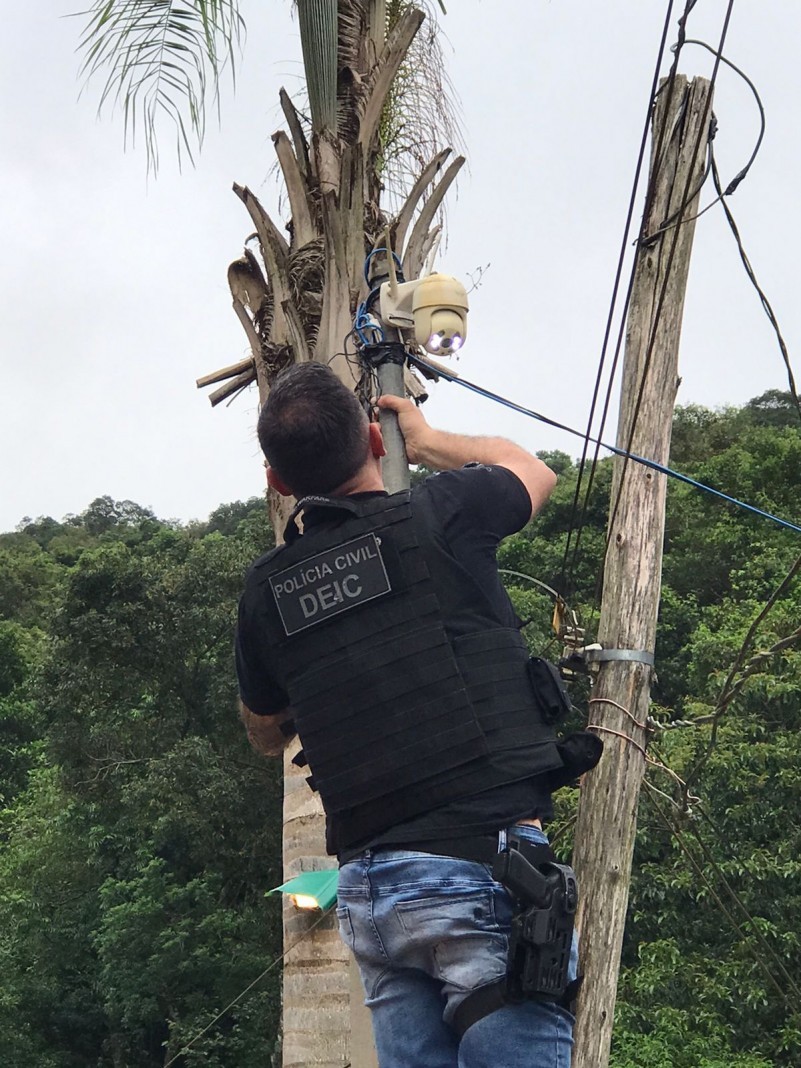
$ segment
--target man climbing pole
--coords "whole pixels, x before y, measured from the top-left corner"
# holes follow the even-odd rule
[[[281,546],[254,562],[240,604],[236,651],[242,715],[252,745],[265,755],[279,755],[296,732],[326,813],[327,850],[339,858],[338,915],[341,935],[356,956],[371,1013],[380,1068],[533,1068],[568,1068],[571,1054],[576,957],[572,928],[576,902],[573,872],[556,862],[541,826],[552,815],[551,792],[598,762],[601,742],[587,734],[557,740],[557,721],[569,703],[554,668],[529,654],[520,634],[520,623],[500,581],[495,556],[499,541],[523,527],[551,494],[557,478],[542,461],[503,438],[455,435],[431,428],[412,401],[385,395],[377,406],[397,413],[409,460],[438,470],[410,492],[386,493],[381,476],[382,434],[354,396],[324,365],[304,362],[279,375],[259,416],[258,431],[271,486],[299,499]]]

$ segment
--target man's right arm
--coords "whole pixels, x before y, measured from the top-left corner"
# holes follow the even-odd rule
[[[268,644],[258,625],[259,613],[250,611],[253,601],[248,585],[240,601],[235,640],[235,660],[239,691],[240,716],[252,748],[266,756],[279,756],[296,734],[288,697],[274,677],[264,656]]]
[[[257,715],[240,700],[240,716],[245,728],[248,739],[252,747],[263,756],[278,757],[297,734],[294,729],[293,711],[289,708],[274,715]]]
[[[396,412],[404,439],[408,458],[411,463],[421,463],[436,470],[451,470],[472,462],[503,467],[513,472],[525,486],[530,498],[532,517],[542,508],[556,485],[557,477],[546,464],[516,444],[501,437],[476,437],[449,433],[430,427],[420,409],[411,400],[383,394],[378,400],[379,407]]]

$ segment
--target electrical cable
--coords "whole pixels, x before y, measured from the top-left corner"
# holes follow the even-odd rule
[[[741,508],[797,533],[801,533],[801,526],[731,496],[716,488],[703,483],[656,461],[638,455],[591,437],[590,442],[615,454],[711,494]],[[485,398],[504,405],[512,410],[578,437],[585,437],[582,432],[509,400],[466,379],[452,375],[439,366],[435,368],[430,365],[419,355],[410,354],[409,359],[446,380],[457,384]]]
[[[688,38],[683,43],[701,46],[716,56],[713,84],[720,62],[726,64],[746,82],[755,98],[759,112],[760,130],[756,143],[746,164],[723,189],[716,163],[713,146],[710,139],[710,169],[717,197],[700,212],[684,222],[693,222],[720,201],[738,247],[739,253],[749,279],[756,290],[766,314],[774,329],[787,371],[790,392],[800,417],[801,408],[788,351],[772,306],[757,280],[755,273],[746,253],[733,215],[724,198],[733,194],[747,175],[761,147],[766,127],[765,111],[759,93],[754,84],[743,71],[722,54],[722,42],[717,52],[705,42]],[[712,718],[712,734],[707,750],[688,776],[688,782],[692,782],[706,763],[716,743],[719,720],[747,676],[742,679],[736,688],[732,686],[734,674],[740,665],[757,626],[775,601],[774,595],[752,625],[730,671]],[[649,241],[677,225],[676,213],[651,237]],[[798,568],[798,561],[780,588],[784,588]],[[686,201],[679,212],[679,218],[686,205]],[[710,134],[714,138],[714,128]]]
[[[773,607],[789,587],[795,577],[801,570],[801,556],[799,556],[777,588],[771,594],[766,603],[751,623],[725,679],[715,708],[711,718],[712,728],[709,741],[705,750],[688,773],[686,781],[687,789],[695,782],[708,761],[717,742],[718,727],[722,716],[748,676],[744,675],[739,683],[734,683],[734,678],[743,661],[760,625]],[[784,646],[786,639],[777,644]],[[773,648],[767,653],[772,655]],[[795,637],[798,632],[790,637]]]
[[[652,804],[692,865],[697,875],[708,889],[714,900],[752,954],[781,997],[790,1004],[787,995],[764,962],[754,951],[749,937],[726,906],[684,841],[680,833],[652,795],[657,793],[677,808],[672,799],[644,778],[643,785],[651,795]],[[801,992],[788,972],[782,961],[767,941],[755,920],[736,891],[731,885],[695,826],[690,824],[689,829],[701,850],[705,859],[746,921],[763,950],[771,957],[783,979],[796,998],[801,999]],[[687,792],[687,785],[663,760],[654,760],[636,740],[623,733],[591,723],[587,729],[597,729],[619,737],[640,751],[649,765],[667,773]],[[723,838],[711,818],[700,805],[700,798],[693,797],[693,805],[710,824],[721,842]],[[638,722],[630,712],[616,702],[601,698],[592,699],[612,704],[627,715],[641,730],[648,726]]]
[[[620,504],[633,443],[649,370],[651,365],[658,330],[667,293],[672,265],[678,243],[680,228],[676,226],[664,271],[664,279],[654,313],[638,391],[631,417],[623,464],[618,481],[616,498],[610,514],[606,546],[607,553],[612,540],[612,533]],[[693,179],[692,174],[704,136],[709,136],[709,119],[712,97],[735,0],[728,0],[715,61],[709,83],[709,89],[700,121],[681,202],[685,204]],[[676,60],[680,52],[680,47],[676,52]]]
[[[672,47],[674,57],[669,74],[657,92],[656,87],[656,78],[652,87],[652,102],[663,92],[667,92],[667,102],[664,110],[669,111],[673,96],[680,52],[686,40],[686,21],[698,0],[688,0],[683,13],[679,21],[679,31],[677,44]],[[637,264],[636,257],[632,267],[628,289],[620,322],[614,358],[608,384],[601,423],[598,432],[598,437],[602,435],[610,405],[616,372],[621,352],[627,314],[632,295]],[[644,246],[643,231],[650,213],[657,178],[660,172],[664,159],[662,153],[666,129],[664,125],[660,129],[658,140],[653,153],[654,162],[647,192],[639,242],[640,246]],[[581,536],[588,507],[597,464],[599,451],[596,446],[581,514],[569,574],[571,578],[575,571]],[[575,513],[575,504],[578,498],[582,468],[580,468],[576,491],[574,498],[574,511],[571,517],[571,525],[566,545],[566,550],[563,565],[563,572],[567,572],[566,565]],[[596,586],[596,602],[599,598],[603,569],[601,567]],[[695,191],[688,199],[686,188],[684,201],[689,204],[695,195]],[[712,157],[710,145],[710,152],[709,163],[705,171],[704,180],[711,164]],[[632,425],[632,441],[636,422],[637,408]],[[643,373],[640,395],[644,386],[644,381],[647,365]],[[615,294],[610,311],[610,321],[614,310]],[[627,239],[628,223],[624,236],[624,244]],[[619,491],[622,491],[623,479],[621,478]],[[582,464],[586,453],[586,442],[582,460]],[[606,551],[608,552],[610,542],[607,540]],[[565,575],[565,582],[569,581],[567,573]],[[648,122],[643,135],[647,134]],[[654,333],[657,326],[658,320],[654,324]],[[703,123],[699,129],[699,142],[700,132],[703,128]],[[616,513],[616,508],[613,512],[613,518]],[[684,202],[680,210],[684,210]],[[593,402],[593,411],[595,403],[595,396]],[[632,444],[629,440],[629,449]],[[726,28],[724,25],[724,38]],[[590,425],[592,420],[591,414]]]
[[[769,968],[756,951],[746,933],[726,906],[715,888],[707,877],[697,859],[684,841],[683,837],[664,811],[653,795],[655,790],[647,780],[642,781],[650,796],[651,804],[689,861],[696,874],[706,887],[716,904],[750,952],[759,967],[784,1002],[794,1011],[796,1007]]]
[[[696,221],[724,198],[733,194],[748,174],[761,147],[766,128],[766,119],[764,107],[755,85],[741,69],[721,54],[720,61],[728,66],[744,80],[754,95],[760,115],[760,131],[754,148],[748,161],[722,192],[716,184],[717,196],[694,216],[682,220],[687,223]],[[662,228],[651,235],[651,241],[677,224],[676,218],[680,216],[686,204],[666,221]],[[684,43],[702,47],[715,55],[715,50],[705,42],[694,39],[687,39]],[[711,150],[708,174],[714,164],[714,154]]]
[[[525,579],[539,586],[548,591],[556,602],[562,600],[561,595],[553,588],[537,578],[515,570],[503,568],[499,568],[499,574],[504,574]]]
[[[302,935],[266,968],[200,1031],[195,1034],[186,1044],[164,1064],[163,1068],[169,1068],[180,1058],[232,1008],[237,1004],[270,972],[279,964],[318,927],[331,912],[334,906],[332,906],[320,915],[307,929]]]
[[[752,926],[760,941],[769,954],[774,958],[785,981],[797,1000],[797,1004],[801,1003],[801,990],[778,956],[766,941],[758,926],[738,894],[730,884],[721,868],[710,854],[708,847],[701,838],[697,826],[691,825],[690,829],[708,860],[715,870],[727,891]],[[718,842],[722,844],[728,842],[713,819],[701,804],[697,804],[695,808],[709,825]]]
[[[386,254],[388,250],[383,246],[373,248],[368,254],[365,260],[364,267],[364,280],[370,285],[369,272],[369,266],[373,256],[382,253]],[[398,255],[392,251],[392,257],[400,274],[397,281],[403,281],[402,270],[402,263]]]
[[[584,446],[579,464],[577,482],[571,512],[562,567],[563,583],[568,586],[567,564],[589,444],[609,343],[635,205],[637,192],[646,151],[652,106],[656,92],[675,0],[669,0],[657,57],[628,208],[601,350],[588,419]],[[588,484],[578,528],[571,572],[574,572],[579,543],[598,460],[598,450],[596,449],[588,478]],[[611,383],[614,379],[623,336],[619,333],[610,378],[610,383],[597,436],[602,435],[608,413],[611,391]],[[632,270],[624,305],[627,309],[630,300],[634,275]],[[695,0],[691,0],[685,8],[686,16]]]
[[[768,317],[776,332],[782,354],[787,370],[791,394],[801,417],[801,403],[798,396],[788,352],[773,310],[764,292],[759,285],[752,267],[743,247],[737,227],[730,210],[724,201],[724,197],[732,194],[748,174],[761,146],[765,130],[765,112],[758,92],[753,83],[742,70],[721,54],[732,6],[730,2],[719,47],[717,51],[704,42],[693,39],[685,39],[684,44],[691,43],[705,48],[716,56],[716,62],[711,81],[713,87],[720,63],[725,63],[745,80],[755,97],[760,115],[760,132],[755,146],[748,161],[723,191],[712,150],[710,157],[710,167],[718,196],[712,203],[695,216],[685,222],[693,221],[720,200],[728,221],[737,242],[741,257],[749,278],[756,289]],[[650,240],[668,228],[664,225]],[[633,436],[633,432],[629,441],[629,452]],[[677,225],[670,219],[670,226]],[[673,50],[678,54],[678,46]]]
[[[380,286],[372,289],[365,300],[358,305],[356,312],[353,331],[357,336],[362,345],[368,345],[382,342],[385,338],[385,333],[380,321],[371,314],[371,305],[380,292]],[[371,338],[366,337],[364,333],[365,329],[370,331],[375,335]],[[376,249],[369,256],[384,249]],[[365,271],[367,271],[368,256],[365,266]]]
[[[786,367],[791,395],[801,418],[801,402],[798,395],[788,350],[771,304],[759,284],[752,266],[743,246],[739,231],[731,211],[723,198],[725,194],[721,193],[719,199],[736,242],[741,259],[749,279],[755,288],[767,316],[776,333],[781,353]],[[712,167],[713,182],[720,193],[720,180],[715,161],[713,156]]]
[[[673,46],[674,58],[669,72],[661,87],[657,88],[660,69],[672,6],[668,11],[652,87],[640,151],[640,155],[630,208],[624,233],[618,269],[619,275],[628,238],[632,210],[654,102],[663,92],[667,93],[666,111],[670,109],[673,97],[680,53],[686,37],[686,22],[698,0],[687,0],[684,11],[678,21],[679,30],[677,44]],[[613,387],[622,349],[627,314],[633,291],[636,269],[636,258],[630,273],[628,287],[621,314],[614,356],[608,382],[598,437],[602,435],[611,403]],[[640,234],[642,241],[642,230],[650,213],[656,186],[656,179],[663,162],[663,150],[666,130],[664,126],[660,129],[653,155],[654,163],[647,187]],[[599,456],[599,449],[596,445],[582,508],[569,576],[565,574],[565,583],[570,582],[575,571],[581,537]],[[589,436],[600,377],[617,297],[617,283],[613,293],[598,375],[587,432]],[[587,445],[586,441],[574,500],[574,511],[571,517],[563,568],[565,573],[571,536]],[[599,572],[596,594],[596,601],[600,593],[601,572]]]
[[[662,289],[653,320],[637,398],[632,416],[627,450],[630,454],[636,430],[636,426],[667,288],[670,269],[677,245],[678,230],[671,246]],[[666,111],[670,108],[680,52],[686,40],[686,21],[697,0],[689,0],[679,21],[679,35],[677,44],[673,47],[674,59],[669,76],[659,92],[668,91]],[[608,411],[625,328],[626,314],[632,295],[637,262],[635,257],[619,331],[616,351],[608,386],[599,438],[602,433]],[[697,157],[710,109],[712,95],[734,2],[730,0],[722,31],[704,114],[700,124],[692,160]],[[654,162],[646,200],[642,228],[646,226],[651,206],[653,189],[663,161],[662,150],[666,130],[663,124],[654,153]],[[569,574],[574,574],[581,535],[588,505],[598,458],[598,449],[596,448],[581,515]],[[611,533],[621,498],[628,460],[623,466],[609,525],[604,559],[611,543]],[[689,171],[680,213],[701,188],[689,195],[689,188],[694,167],[694,161]],[[571,531],[568,535],[562,572],[567,572],[566,564],[575,511],[571,517]],[[710,156],[705,177],[712,164],[711,141],[713,129],[709,126]],[[596,601],[600,593],[602,566],[600,570],[596,591]],[[643,248],[651,238],[645,239],[641,230],[639,245]],[[574,509],[578,497],[579,483],[574,498]],[[586,454],[586,445],[582,460]]]
[[[607,704],[614,707],[623,714],[642,732],[644,737],[643,742],[639,742],[628,734],[594,722],[589,722],[585,729],[598,731],[616,736],[631,745],[641,753],[647,765],[668,774],[680,787],[685,788],[687,783],[662,760],[656,759],[647,752],[647,736],[651,728],[647,720],[642,722],[627,708],[615,701],[605,697],[591,697],[588,702],[589,707],[595,704]]]
[[[713,157],[713,151],[712,144],[717,132],[717,119],[712,111],[708,140],[707,161],[702,175],[695,189],[688,193],[684,201],[680,205],[664,222],[659,228],[640,241],[639,247],[647,248],[656,243],[657,239],[671,230],[678,227],[695,221],[718,202],[717,198],[695,215],[684,218],[684,213],[687,208],[700,193],[711,173]]]
[[[748,161],[727,186],[723,195],[728,196],[732,195],[747,175],[751,168],[761,147],[766,128],[766,116],[759,92],[749,77],[737,66],[721,54],[720,61],[729,67],[743,79],[752,91],[756,101],[760,116],[760,132],[751,155]],[[686,39],[684,43],[701,47],[714,54],[714,50],[708,43],[695,39]],[[705,210],[714,205],[710,204]]]
[[[354,332],[362,345],[381,343],[385,340],[385,333],[381,322],[371,314],[370,310],[373,303],[380,293],[380,285],[376,286],[372,285],[370,279],[370,263],[375,255],[390,253],[397,269],[397,276],[399,283],[404,281],[402,263],[398,255],[385,247],[381,246],[372,249],[365,258],[363,270],[365,283],[371,287],[368,296],[358,305],[354,322]],[[365,331],[370,331],[373,336],[369,337],[365,336]]]
[[[783,963],[768,942],[755,920],[737,892],[730,884],[720,866],[712,855],[707,845],[701,837],[698,828],[691,822],[688,827],[691,834],[698,844],[707,862],[751,928],[757,940],[768,955],[772,957],[784,981],[797,1000],[796,1005],[801,999],[801,991],[785,967]],[[708,816],[708,822],[715,826]]]
[[[716,904],[726,917],[783,1000],[791,1004],[785,991],[760,956],[755,952],[751,940],[724,903],[718,892],[711,883],[675,825],[669,819],[653,795],[658,794],[677,807],[670,797],[643,777],[643,785],[651,796],[651,802],[672,835],[689,860],[697,875],[707,888]],[[753,917],[736,891],[731,885],[695,826],[690,824],[689,829],[699,846],[705,859],[747,923],[763,950],[773,961],[779,973],[796,998],[801,999],[801,992],[788,972],[783,962],[770,945]],[[642,745],[625,733],[591,723],[587,729],[596,729],[618,737],[635,747],[642,754],[648,765],[669,774],[679,785],[686,788],[686,784],[664,761],[651,758]],[[699,798],[693,797],[693,804],[713,828],[721,841],[722,837],[709,816],[701,807]],[[614,705],[632,719],[637,726],[644,730],[647,725],[639,723],[631,713],[616,702],[608,702]],[[607,699],[593,699],[600,702]]]

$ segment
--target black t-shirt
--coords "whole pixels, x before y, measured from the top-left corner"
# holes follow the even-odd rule
[[[496,553],[500,540],[522,528],[530,518],[531,504],[527,489],[514,473],[503,467],[472,464],[457,470],[432,475],[412,491],[412,500],[426,494],[441,519],[451,554],[479,586],[488,603],[488,613],[497,621],[495,625],[517,628],[521,625],[497,572]],[[449,804],[394,827],[365,845],[409,843],[491,833],[518,819],[537,816],[546,819],[553,813],[549,794],[532,778],[497,788]],[[284,710],[290,700],[270,673],[269,650],[259,633],[259,587],[247,583],[240,603],[236,645],[236,664],[242,701],[253,713],[268,715]],[[332,521],[328,509],[311,507],[304,512],[304,529]],[[462,622],[457,611],[445,620],[446,628],[454,634],[462,633]],[[378,494],[357,494],[356,499]]]

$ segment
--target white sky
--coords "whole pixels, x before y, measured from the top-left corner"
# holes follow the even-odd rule
[[[179,173],[165,129],[159,177],[147,181],[144,148],[124,152],[121,115],[95,116],[99,82],[79,101],[77,41],[82,22],[59,17],[78,2],[4,3],[5,45],[0,78],[2,245],[0,284],[0,530],[12,529],[22,517],[80,512],[98,495],[133,499],[163,517],[204,518],[216,505],[262,492],[263,474],[254,433],[256,389],[213,411],[193,380],[248,354],[245,336],[231,309],[225,274],[252,227],[230,185],[235,180],[256,190],[269,209],[278,210],[270,135],[281,123],[278,88],[296,89],[301,73],[297,33],[286,2],[242,5],[249,29],[235,95],[225,86],[220,130],[212,123],[197,168]],[[463,277],[491,263],[471,301],[470,338],[457,368],[465,376],[580,429],[586,422],[665,7],[663,0],[451,0],[443,22],[450,75],[461,103],[470,170],[450,197],[447,244],[438,267]],[[756,272],[779,317],[792,357],[801,334],[797,276],[798,208],[801,5],[795,0],[737,0],[725,53],[755,81],[767,113],[768,133],[754,169],[730,202]],[[680,403],[740,404],[769,388],[788,388],[778,348],[718,207],[697,224],[682,340]],[[580,441],[442,383],[426,406],[430,422],[467,433],[502,433],[534,449],[558,448],[578,456]],[[748,89],[725,67],[718,76],[716,152],[725,183],[747,162],[758,131],[758,112]],[[688,34],[717,44],[727,0],[698,0]],[[681,71],[709,76],[713,58],[699,48],[685,50]]]

